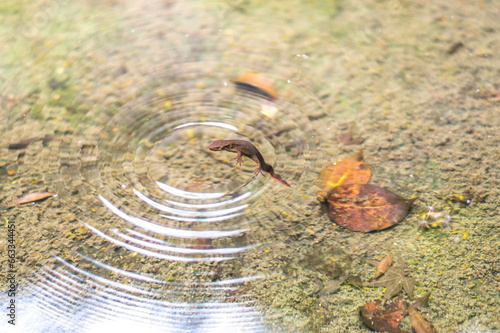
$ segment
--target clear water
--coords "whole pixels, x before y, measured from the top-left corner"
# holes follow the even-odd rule
[[[47,1],[6,1],[1,7],[4,52],[0,58],[2,139],[0,177],[2,206],[33,191],[57,193],[56,197],[4,211],[5,232],[0,241],[2,252],[8,250],[8,224],[16,224],[14,274],[9,273],[8,256],[2,256],[2,308],[16,300],[16,327],[1,319],[2,331],[43,332],[105,332],[110,330],[168,332],[349,332],[370,331],[360,320],[357,307],[384,295],[382,290],[343,285],[337,290],[330,287],[348,273],[369,281],[375,270],[368,264],[394,252],[409,263],[408,273],[419,282],[413,297],[432,291],[432,301],[422,314],[441,331],[498,330],[498,309],[498,256],[497,181],[491,177],[498,151],[498,105],[494,93],[498,88],[498,42],[493,35],[500,27],[495,17],[496,3],[469,4],[447,3],[285,1],[270,4],[257,2],[81,1],[74,3]],[[334,160],[355,154],[361,148],[374,173],[371,182],[407,197],[419,196],[414,209],[400,225],[385,231],[369,234],[350,233],[331,222],[316,198],[316,181],[321,169]],[[292,186],[288,188],[266,175],[254,176],[255,163],[246,157],[242,166],[236,166],[232,152],[211,152],[207,146],[216,139],[244,139],[254,143],[271,166]],[[455,222],[448,229],[417,230],[418,213],[428,205],[452,214]],[[250,90],[238,89],[235,79],[247,72],[259,73],[270,81],[279,96],[274,101]],[[336,137],[352,126],[365,140],[362,145],[343,146]],[[474,202],[468,207],[451,202],[448,198],[472,187]],[[8,144],[32,139],[24,149],[8,149]],[[9,296],[11,274],[17,285],[15,296]],[[446,52],[458,40],[466,45],[455,52]],[[489,99],[476,95],[482,90],[493,92]],[[408,317],[401,326],[409,331]]]

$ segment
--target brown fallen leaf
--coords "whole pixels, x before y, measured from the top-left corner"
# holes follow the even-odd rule
[[[368,165],[364,162],[362,153],[361,152],[355,156],[331,163],[322,170],[318,182],[318,186],[323,189],[317,194],[320,201],[323,202],[327,200],[334,189],[341,185],[356,184],[367,184],[371,176],[371,171]]]
[[[408,274],[405,271],[406,265],[401,258],[396,258],[396,264],[389,269],[382,278],[378,280],[370,282],[364,284],[365,286],[374,287],[381,287],[386,289],[385,293],[383,298],[384,302],[388,300],[399,293],[403,288],[411,299],[415,285],[415,281],[413,278],[405,276]]]
[[[386,229],[395,225],[401,221],[406,215],[411,205],[409,201],[387,190],[376,186],[365,184],[353,184],[340,186],[333,189],[328,200],[328,214],[331,220],[343,227],[352,231],[367,232]]]
[[[409,309],[409,313],[411,322],[412,332],[417,333],[437,333],[437,331],[432,324],[427,321],[420,313],[418,313],[414,307],[410,305]]]
[[[383,332],[398,333],[403,331],[399,327],[400,322],[407,314],[407,310],[406,301],[405,303],[401,297],[387,304],[382,308],[382,302],[379,300],[372,301],[359,308],[362,321],[370,328],[376,331]]]
[[[376,278],[377,278],[386,272],[392,264],[393,254],[391,253],[382,260],[380,262],[376,270],[375,277]]]
[[[39,201],[52,196],[57,195],[54,193],[43,192],[39,193],[32,193],[15,200],[4,208],[8,209],[21,204],[32,202]]]

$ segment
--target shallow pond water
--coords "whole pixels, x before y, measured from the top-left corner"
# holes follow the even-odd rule
[[[498,187],[500,148],[500,48],[499,2],[313,1],[250,2],[246,1],[105,1],[9,1],[0,4],[2,52],[0,56],[0,126],[3,138],[0,146],[1,272],[2,332],[99,332],[111,330],[172,332],[369,332],[358,312],[362,305],[383,297],[388,288],[371,288],[376,263],[392,252],[416,284],[411,295],[403,290],[398,294],[408,303],[430,292],[429,305],[418,310],[439,332],[499,331],[500,306]],[[379,232],[355,233],[334,224],[317,198],[317,180],[322,169],[331,162],[360,153],[373,172],[370,183],[415,200],[409,214],[396,226]],[[288,188],[265,173],[254,175],[256,163],[246,156],[238,167],[232,152],[208,150],[212,140],[251,140],[268,164],[292,186]],[[452,216],[448,228],[417,228],[428,207]],[[16,199],[35,192],[56,193],[54,197],[5,209]],[[264,81],[274,92],[263,93],[240,82],[251,73]],[[342,144],[342,135],[351,131],[362,140],[353,145]],[[410,318],[403,318],[400,328],[411,332]]]

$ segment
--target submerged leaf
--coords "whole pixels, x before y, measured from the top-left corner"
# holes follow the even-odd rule
[[[32,202],[39,201],[52,196],[57,195],[54,193],[42,192],[40,193],[32,193],[15,200],[11,203],[6,206],[6,209],[8,209],[21,204]]]
[[[354,184],[341,186],[334,188],[328,200],[328,214],[331,220],[343,227],[352,231],[368,232],[385,229],[394,226],[404,218],[408,212],[410,205],[405,199],[387,190],[376,186],[365,184]]]
[[[335,188],[342,185],[355,184],[367,184],[371,176],[371,171],[367,164],[364,162],[362,154],[360,152],[358,155],[335,162],[330,164],[322,170],[318,182],[319,187],[323,189],[317,194],[320,201],[326,201]]]
[[[397,260],[397,265],[393,266],[387,271],[383,277],[376,281],[364,284],[367,286],[374,287],[380,287],[385,288],[384,301],[388,300],[399,293],[403,288],[407,294],[412,297],[415,281],[412,277],[407,277],[404,270],[405,266],[404,262],[400,259]]]
[[[399,326],[400,322],[407,314],[407,310],[406,303],[400,298],[389,303],[383,308],[380,300],[376,300],[366,304],[360,308],[360,314],[363,322],[370,328],[376,331],[383,332],[396,332],[394,333],[402,332]]]
[[[392,264],[393,254],[391,253],[382,260],[380,262],[376,270],[375,277],[376,278],[377,278],[386,272]]]
[[[409,306],[409,312],[411,323],[412,331],[415,333],[437,333],[437,331],[432,324],[427,321],[421,314],[417,312],[413,306]]]

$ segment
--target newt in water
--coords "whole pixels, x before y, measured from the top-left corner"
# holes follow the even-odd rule
[[[231,160],[237,159],[237,165],[241,166],[242,160],[242,155],[250,158],[258,164],[258,166],[253,174],[257,175],[260,173],[267,172],[270,176],[286,186],[290,187],[290,185],[279,175],[275,173],[273,167],[267,164],[264,159],[262,155],[254,145],[250,142],[243,140],[214,140],[209,146],[210,151],[219,151],[223,150],[231,152],[237,153],[237,156]]]

